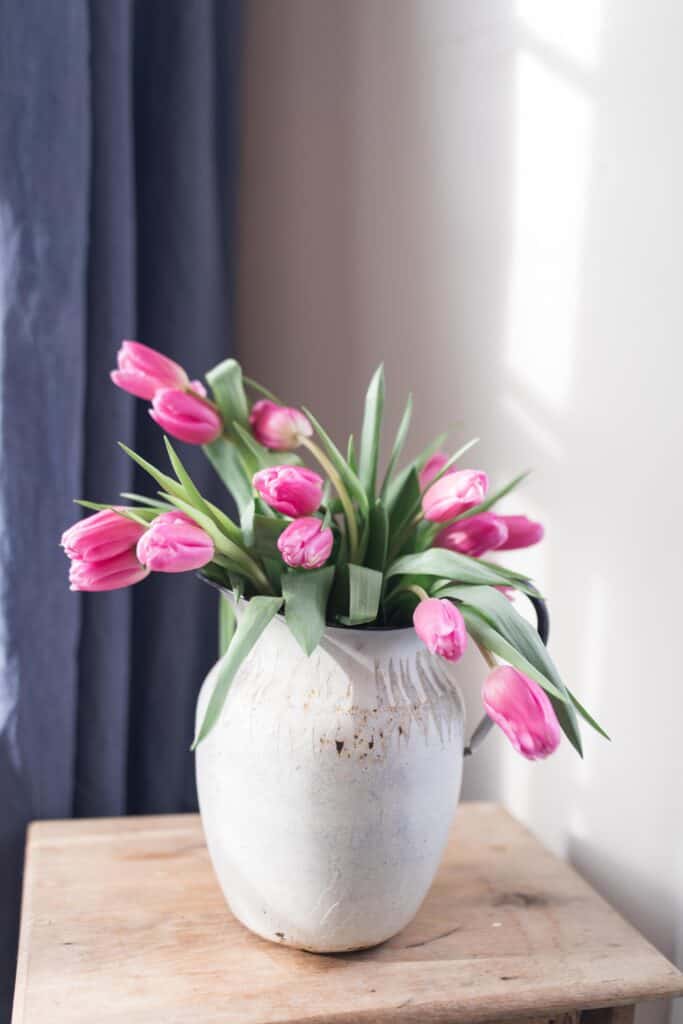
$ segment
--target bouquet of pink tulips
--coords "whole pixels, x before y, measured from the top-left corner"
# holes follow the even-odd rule
[[[272,618],[282,610],[291,631],[307,655],[317,647],[327,624],[345,627],[399,627],[411,624],[431,653],[455,663],[472,638],[491,669],[483,687],[484,707],[521,754],[535,760],[555,751],[562,731],[580,754],[579,717],[605,735],[562,680],[538,634],[516,610],[511,599],[515,591],[538,598],[530,578],[483,558],[490,553],[533,545],[543,537],[543,527],[521,515],[500,515],[491,509],[521,481],[523,474],[492,494],[485,472],[461,466],[474,440],[450,455],[442,451],[442,437],[402,468],[398,467],[412,416],[409,398],[381,480],[378,469],[385,380],[381,366],[370,381],[358,447],[352,434],[344,456],[311,412],[286,406],[264,387],[244,377],[236,360],[225,360],[206,375],[210,392],[172,360],[137,342],[125,341],[112,379],[119,387],[151,403],[150,415],[168,436],[202,448],[231,495],[236,517],[207,500],[198,490],[166,436],[170,472],[163,471],[122,445],[160,488],[156,498],[125,494],[131,505],[79,503],[96,512],[65,531],[61,542],[71,562],[71,590],[110,590],[139,583],[151,572],[196,572],[234,598],[221,600],[221,658],[217,681],[194,744],[202,741],[215,723],[235,673]],[[298,451],[317,467],[304,466]]]

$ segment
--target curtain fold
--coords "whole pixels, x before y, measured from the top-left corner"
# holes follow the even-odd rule
[[[193,578],[151,578],[129,591],[81,596],[68,592],[67,562],[58,546],[61,531],[79,516],[73,496],[112,501],[121,490],[156,491],[115,445],[121,439],[157,462],[164,459],[161,435],[142,403],[114,388],[108,377],[121,338],[136,337],[181,361],[195,377],[229,354],[241,11],[239,0],[69,0],[61,5],[35,0],[0,0],[0,327],[0,797],[4,811],[0,824],[0,1021],[9,1020],[25,826],[34,818],[190,810],[196,805],[190,750],[195,695],[217,649],[215,596]],[[181,445],[183,457],[202,489],[224,502],[224,492],[200,454]]]

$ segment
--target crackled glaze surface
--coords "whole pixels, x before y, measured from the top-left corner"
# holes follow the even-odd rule
[[[458,800],[461,780],[464,722],[463,705],[448,664],[430,656],[410,629],[393,632],[329,629],[318,649],[307,659],[280,618],[273,621],[235,678],[217,726],[197,750],[197,778],[202,820],[213,865],[231,910],[248,928],[270,940],[324,953],[373,946],[398,932],[411,920],[424,898],[438,867]],[[198,717],[202,714],[214,682],[210,673],[199,696]]]

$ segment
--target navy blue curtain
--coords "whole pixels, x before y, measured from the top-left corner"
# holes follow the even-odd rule
[[[196,692],[217,650],[214,594],[192,578],[152,578],[126,592],[81,596],[68,592],[67,563],[57,543],[62,530],[79,516],[73,496],[112,501],[120,490],[155,491],[115,445],[121,439],[158,463],[164,459],[160,434],[141,403],[114,388],[107,379],[120,338],[136,338],[167,353],[197,376],[229,354],[241,4],[222,0],[0,0],[0,734],[0,1022],[8,1018],[13,980],[21,866],[26,823],[35,818],[193,810],[196,806],[190,745]],[[221,486],[197,451],[183,451],[200,486],[221,499]]]

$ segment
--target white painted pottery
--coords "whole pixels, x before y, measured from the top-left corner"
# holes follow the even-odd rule
[[[214,869],[231,910],[246,927],[268,940],[321,953],[353,950],[376,945],[402,930],[416,914],[436,874],[459,798],[462,774],[464,719],[463,704],[448,663],[429,654],[411,628],[391,631],[329,628],[317,650],[307,658],[280,617],[273,620],[235,677],[217,724],[195,753],[201,817]],[[198,700],[197,717],[200,722],[214,684],[215,668],[207,677]]]

